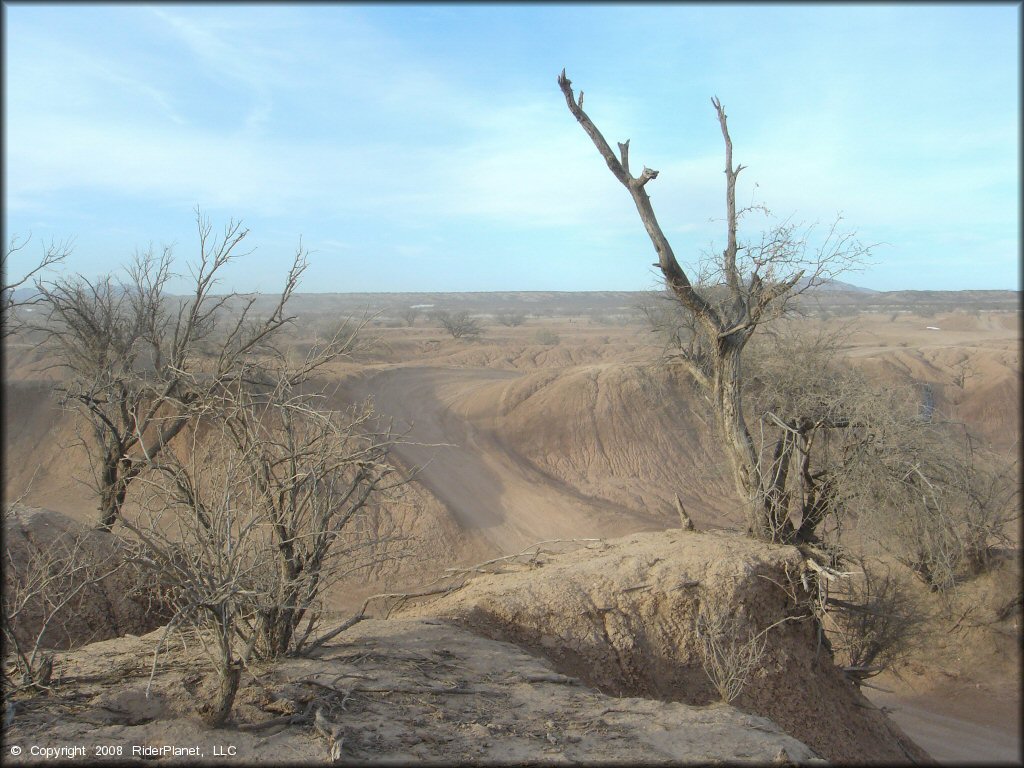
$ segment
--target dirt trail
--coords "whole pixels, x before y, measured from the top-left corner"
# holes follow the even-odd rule
[[[485,388],[496,388],[493,402],[498,403],[502,387],[523,375],[517,372],[486,369],[406,367],[381,370],[352,382],[350,392],[359,398],[372,394],[378,410],[393,418],[396,430],[409,429],[407,439],[415,444],[403,445],[397,450],[402,461],[422,467],[418,478],[447,508],[463,529],[478,531],[497,552],[510,553],[543,539],[578,537],[613,537],[632,532],[662,528],[656,521],[614,504],[584,496],[558,480],[542,473],[502,443],[484,417],[470,415],[469,399],[478,400]]]
[[[891,718],[938,762],[953,764],[980,762],[1021,762],[1020,701],[1013,702],[1013,691],[1003,691],[996,695],[978,694],[960,688],[955,690],[937,691],[924,696],[911,696],[905,693],[889,693],[867,690],[868,697],[875,705],[887,707]]]
[[[523,376],[523,372],[478,368],[397,367],[380,369],[351,383],[351,395],[374,396],[377,408],[395,418],[396,428],[410,427],[409,439],[422,444],[402,446],[399,452],[404,461],[424,467],[418,479],[446,506],[452,516],[467,533],[479,533],[486,547],[507,554],[544,539],[563,537],[611,537],[665,527],[625,508],[583,495],[551,475],[541,472],[503,442],[497,424],[502,396]],[[940,761],[1003,760],[1019,757],[1020,739],[1014,722],[1006,719],[1011,697],[991,702],[990,712],[953,711],[938,697],[918,697],[906,692],[874,701],[894,709],[894,720]]]

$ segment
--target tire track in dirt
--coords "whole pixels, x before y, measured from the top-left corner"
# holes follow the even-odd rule
[[[417,479],[444,504],[462,529],[478,532],[497,552],[511,553],[540,540],[555,538],[620,536],[632,532],[664,528],[654,520],[608,502],[585,496],[539,470],[503,443],[494,428],[497,407],[506,385],[522,376],[520,372],[489,369],[401,367],[373,371],[348,383],[354,397],[373,396],[377,410],[393,419],[396,431],[408,431],[407,442],[395,450],[404,463],[421,467]],[[490,416],[471,412],[469,401],[482,398],[496,405]]]

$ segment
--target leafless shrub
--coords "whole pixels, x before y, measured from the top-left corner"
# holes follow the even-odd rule
[[[698,640],[698,649],[702,666],[723,702],[729,703],[738,697],[760,665],[767,645],[767,633],[770,628],[758,633],[746,625],[735,615],[725,615],[721,610],[714,610],[701,603],[694,621],[694,627]]]
[[[860,514],[867,534],[934,589],[945,589],[988,568],[993,546],[1008,543],[1008,525],[1020,517],[1018,465],[980,448],[958,423],[919,420],[905,422],[902,429],[889,435],[887,443],[873,452],[852,481],[857,487]]]
[[[908,654],[919,640],[926,616],[906,587],[889,568],[869,567],[863,557],[854,558],[857,569],[856,575],[842,581],[842,589],[827,599],[833,649],[848,677],[857,682],[870,678],[895,665]]]
[[[954,384],[961,389],[966,389],[966,382],[970,379],[978,375],[970,358],[966,357],[954,366],[954,373],[953,378]]]
[[[482,328],[478,319],[471,316],[467,310],[454,313],[446,311],[438,311],[436,315],[437,320],[441,327],[445,330],[455,339],[470,338],[476,338],[483,334]]]
[[[543,345],[552,346],[559,344],[561,339],[557,333],[548,329],[539,329],[534,336],[534,340],[538,343]]]
[[[408,327],[412,327],[419,316],[420,316],[421,312],[420,308],[415,307],[411,307],[404,310],[400,313],[400,317]]]
[[[43,331],[69,382],[58,387],[64,404],[78,409],[90,426],[85,441],[99,504],[100,527],[109,531],[119,517],[130,485],[188,425],[192,403],[236,374],[250,356],[264,354],[272,338],[293,319],[285,314],[287,305],[308,262],[300,243],[279,297],[264,318],[255,318],[256,296],[213,294],[223,267],[234,260],[248,231],[232,220],[217,238],[209,221],[196,210],[200,256],[191,267],[192,295],[180,300],[166,294],[173,264],[172,251],[138,253],[121,278],[110,275],[91,281],[81,275],[37,283],[47,315]],[[335,350],[350,351],[356,339],[354,329],[345,325],[327,346]]]
[[[497,314],[495,319],[502,325],[508,327],[516,327],[522,325],[525,321],[525,313],[521,312],[504,311]]]
[[[174,614],[168,630],[185,627],[199,629],[203,647],[217,672],[219,683],[214,700],[204,705],[204,718],[213,725],[222,723],[230,714],[242,667],[254,658],[273,659],[300,652],[315,638],[323,612],[321,594],[338,580],[366,569],[380,554],[373,527],[362,518],[373,510],[367,501],[403,481],[386,459],[394,438],[367,401],[343,412],[320,410],[317,395],[303,393],[294,385],[294,372],[281,368],[271,379],[265,366],[251,375],[262,377],[260,387],[247,386],[248,370],[230,385],[198,401],[189,445],[165,452],[141,480],[143,512],[136,518],[123,520],[138,545],[137,557],[170,591]]]
[[[54,638],[60,635],[68,636],[65,624],[74,617],[74,608],[84,593],[126,566],[125,560],[113,554],[101,557],[87,546],[83,535],[64,535],[28,552],[26,558],[15,557],[8,543],[4,550],[5,574],[2,600],[4,681],[11,690],[35,689],[46,690],[50,688],[53,669],[53,656],[48,650],[54,646]]]

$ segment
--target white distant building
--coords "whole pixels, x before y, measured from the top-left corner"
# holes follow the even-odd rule
[[[934,326],[927,326],[926,329],[929,330],[936,330],[934,331],[942,330],[938,327]]]

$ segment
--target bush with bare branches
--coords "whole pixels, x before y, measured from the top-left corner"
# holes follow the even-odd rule
[[[497,313],[496,318],[499,324],[508,327],[517,327],[523,324],[526,318],[525,313],[513,311],[505,311]]]
[[[988,568],[993,546],[1010,543],[1008,526],[1020,517],[1019,496],[1020,492],[1017,464],[980,449],[959,424],[921,422],[914,428],[894,437],[895,450],[879,452],[873,465],[859,477],[865,528],[869,536],[934,589],[945,589]]]
[[[254,317],[255,296],[213,293],[224,267],[235,259],[248,231],[232,220],[217,237],[208,219],[196,210],[200,255],[191,267],[192,293],[181,301],[166,293],[174,262],[170,247],[157,256],[153,251],[137,254],[121,278],[110,275],[92,281],[80,275],[37,283],[47,320],[41,328],[68,380],[58,388],[64,405],[78,409],[90,426],[85,440],[98,500],[100,527],[109,531],[120,515],[129,486],[189,423],[192,403],[236,374],[249,356],[262,354],[275,335],[292,320],[285,309],[307,264],[305,251],[299,246],[277,301],[263,318]],[[333,342],[341,350],[352,342],[346,327]]]
[[[230,714],[242,667],[254,658],[271,659],[300,652],[315,638],[323,615],[322,594],[341,578],[366,569],[381,556],[373,522],[363,519],[378,509],[367,502],[403,481],[387,458],[395,439],[368,401],[341,412],[322,409],[319,396],[297,388],[295,371],[283,365],[274,370],[263,363],[259,369],[245,370],[227,386],[192,403],[195,425],[188,442],[164,453],[140,479],[142,512],[123,521],[139,548],[137,557],[170,592],[174,615],[167,631],[182,627],[197,628],[220,681],[214,701],[204,704],[204,718],[217,725]]]
[[[437,323],[455,339],[464,339],[476,338],[483,334],[483,330],[479,320],[471,315],[468,311],[451,312],[439,310],[436,314]]]
[[[741,619],[734,615],[726,615],[720,610],[711,609],[702,602],[694,621],[694,628],[698,641],[697,646],[702,667],[724,703],[730,703],[740,695],[752,676],[760,666],[767,644],[767,634],[771,627],[758,633],[747,627]]]
[[[534,335],[534,341],[539,344],[550,346],[558,345],[561,340],[560,336],[555,332],[549,329],[543,328],[538,330]]]
[[[84,594],[126,566],[126,561],[112,550],[102,555],[87,544],[83,534],[58,536],[43,546],[15,553],[7,541],[4,551],[4,588],[0,597],[2,603],[4,680],[12,690],[31,689],[44,690],[50,688],[53,669],[53,657],[49,650],[61,644],[72,634],[67,629],[68,622],[76,620],[76,610]],[[5,509],[5,516],[13,514]]]
[[[868,565],[865,558],[859,557],[852,560],[858,570],[841,582],[836,592],[827,598],[828,609],[826,622],[835,656],[848,677],[858,683],[892,667],[909,654],[919,640],[926,617],[906,587],[890,569]]]

